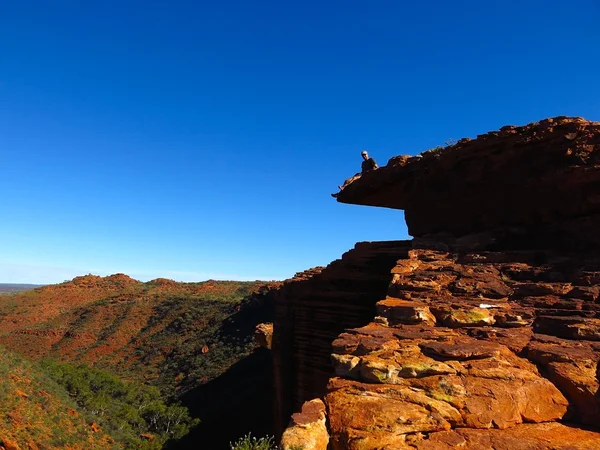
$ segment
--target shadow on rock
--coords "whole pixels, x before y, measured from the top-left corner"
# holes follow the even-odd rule
[[[168,449],[193,449],[204,448],[214,450],[229,450],[229,443],[248,433],[259,437],[273,434],[273,405],[274,397],[272,360],[270,350],[259,348],[251,354],[235,364],[219,377],[186,393],[181,399],[183,404],[188,407],[191,415],[200,419],[201,423],[193,431],[180,441],[171,445]]]

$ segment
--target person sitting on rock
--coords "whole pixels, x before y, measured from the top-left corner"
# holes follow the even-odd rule
[[[344,181],[343,185],[339,186],[338,187],[341,191],[350,184],[357,179],[361,177],[361,175],[374,170],[379,167],[374,159],[369,157],[367,150],[361,152],[361,154],[363,161],[361,165],[361,172],[356,174],[349,178]],[[335,198],[339,193],[330,194]]]

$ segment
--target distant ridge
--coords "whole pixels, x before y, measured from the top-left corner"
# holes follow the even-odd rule
[[[4,283],[0,283],[0,293],[7,293],[20,292],[35,289],[44,285],[30,284],[16,284]]]

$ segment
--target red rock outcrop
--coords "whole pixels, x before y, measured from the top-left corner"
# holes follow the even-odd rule
[[[0,448],[7,450],[20,450],[20,448],[16,441],[13,440],[9,438],[5,437],[4,438],[0,437],[0,442],[2,445]]]
[[[362,242],[326,267],[320,267],[297,274],[293,279],[287,280],[275,295],[275,316],[272,349],[277,399],[276,428],[280,436],[288,424],[289,418],[305,401],[324,396],[328,381],[333,372],[331,357],[331,343],[343,330],[366,324],[375,314],[375,303],[386,294],[389,283],[389,273],[398,259],[407,255],[411,243],[400,241],[385,242]]]
[[[259,346],[266,348],[271,349],[272,345],[273,325],[272,323],[261,323],[256,326],[254,335],[255,341]]]
[[[357,180],[338,195],[338,201],[404,209],[413,240],[394,244],[405,250],[388,273],[388,288],[376,303],[376,310],[370,319],[341,333],[331,344],[333,371],[323,397],[327,409],[330,446],[333,450],[402,449],[437,450],[466,449],[515,450],[600,449],[600,259],[597,252],[600,237],[600,123],[558,117],[522,127],[511,127],[416,157],[394,157],[388,165]],[[306,385],[323,376],[312,375],[309,364],[324,351],[309,347],[290,346],[295,371],[304,373]],[[298,285],[293,310],[321,293],[317,290],[302,291]],[[320,324],[302,323],[306,335],[320,333]],[[279,340],[281,311],[276,314],[274,341]],[[313,317],[324,313],[318,304],[311,303]]]
[[[389,445],[424,440],[428,433],[460,428],[479,429],[506,429],[526,423],[539,423],[563,420],[575,424],[596,426],[600,423],[597,366],[600,355],[596,295],[582,296],[599,288],[586,282],[594,267],[600,270],[600,261],[550,254],[544,264],[536,263],[537,253],[524,251],[518,253],[478,252],[464,254],[420,248],[414,250],[394,268],[387,298],[377,303],[378,317],[369,325],[342,333],[333,343],[333,358],[338,378],[331,380],[326,398],[334,448],[363,449],[389,441]],[[588,268],[584,279],[578,267]],[[431,242],[433,248],[441,243]]]
[[[580,118],[558,117],[519,127],[507,126],[473,139],[462,139],[452,146],[431,150],[414,157],[400,156],[392,158],[386,166],[364,175],[340,192],[337,198],[338,202],[403,209],[410,234],[414,236],[443,232],[457,236],[509,226],[518,226],[524,234],[528,229],[539,244],[545,245],[550,237],[570,246],[600,246],[600,236],[596,231],[600,225],[600,122],[590,122]],[[564,232],[571,232],[568,240],[560,239]],[[540,223],[545,225],[543,230],[539,229]]]
[[[282,450],[294,450],[300,448],[304,450],[327,450],[329,441],[329,435],[326,426],[326,416],[324,403],[319,399],[314,399],[304,403],[300,412],[293,415],[289,426],[285,431],[282,438],[280,446]]]

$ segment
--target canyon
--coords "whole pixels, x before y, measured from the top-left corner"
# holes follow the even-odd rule
[[[0,296],[0,405],[0,450],[35,448],[45,449],[72,448],[162,448],[165,440],[171,438],[167,448],[197,448],[198,441],[210,448],[229,448],[229,442],[248,432],[261,435],[272,433],[271,382],[272,364],[268,350],[255,348],[252,338],[256,324],[272,320],[274,291],[280,283],[220,281],[211,280],[195,283],[183,283],[161,278],[143,283],[122,273],[108,276],[84,275],[62,283]],[[151,402],[160,409],[185,407],[169,411],[182,415],[186,422],[194,425],[190,431],[166,434],[157,427],[158,421],[127,412],[141,396],[145,396],[143,412]],[[61,372],[76,377],[77,383],[67,379],[60,386]],[[123,391],[128,389],[132,397],[122,404]],[[219,428],[225,421],[232,421],[225,433]],[[88,389],[81,379],[90,379],[93,386]],[[189,411],[199,423],[185,419]],[[101,408],[95,406],[95,394],[103,404]],[[75,392],[67,391],[76,384]]]
[[[86,275],[64,283],[2,296],[0,346],[33,361],[49,357],[111,370],[125,379],[159,387],[165,396],[183,403],[200,423],[170,448],[229,448],[228,443],[252,431],[253,436],[275,434],[283,450],[600,450],[600,191],[600,123],[572,117],[557,117],[521,126],[511,126],[413,156],[398,155],[373,172],[366,173],[338,194],[338,203],[403,210],[411,240],[359,242],[331,264],[306,270],[283,282],[224,282],[180,283],[161,278],[143,284],[121,273],[105,277]],[[48,401],[45,374],[35,375],[34,367],[6,352],[2,354],[8,395],[12,406],[0,428],[0,450],[16,443],[23,448],[61,448],[42,445],[47,424],[41,412],[38,424],[21,420],[25,406],[37,413]],[[98,424],[69,412],[72,405],[56,388],[51,397],[58,420],[80,440],[73,448],[104,448],[109,437],[97,431]]]

